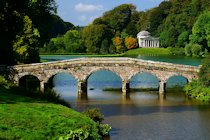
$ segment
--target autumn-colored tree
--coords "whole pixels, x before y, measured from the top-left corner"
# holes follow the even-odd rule
[[[136,38],[130,37],[126,37],[125,40],[125,45],[127,49],[132,49],[137,48],[138,45],[137,40]]]
[[[117,36],[113,38],[113,43],[116,49],[116,52],[120,53],[124,51],[123,39],[122,39],[118,36]]]

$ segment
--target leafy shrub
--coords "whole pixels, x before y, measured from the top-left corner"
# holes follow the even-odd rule
[[[203,102],[210,102],[210,88],[206,87],[203,86],[202,83],[201,83],[197,80],[194,81],[185,86],[184,90],[186,91],[186,95],[188,95],[188,96],[197,100],[199,100]]]
[[[199,75],[199,81],[204,85],[202,86],[209,87],[210,87],[210,56],[209,56],[205,58],[202,63],[202,67],[200,68]]]
[[[60,136],[59,140],[87,140],[87,139],[89,136],[89,132],[87,131],[82,130],[84,129],[76,129],[78,130],[73,130],[75,131],[70,130],[69,134],[65,135],[67,136],[61,137]]]
[[[168,47],[168,48],[170,52],[170,54],[175,55],[184,55],[185,53],[185,52],[184,48],[174,47],[176,48],[172,47]]]
[[[84,114],[93,120],[93,121],[101,123],[104,119],[104,115],[102,114],[98,108],[94,108],[92,109],[88,109],[83,112],[83,114]]]
[[[0,87],[8,88],[12,86],[14,85],[4,77],[5,76],[0,75]]]
[[[94,108],[92,109],[88,109],[83,112],[83,114],[84,114],[90,118],[94,121],[98,123],[99,134],[102,136],[109,135],[110,129],[111,131],[111,126],[108,124],[101,124],[101,123],[104,119],[104,115],[102,114],[98,108]]]
[[[101,135],[104,136],[109,135],[110,130],[112,129],[110,125],[108,124],[100,124],[99,127]]]
[[[70,130],[68,134],[66,136],[62,136],[58,139],[61,140],[102,140],[102,136],[100,135],[99,128],[99,124],[97,123],[96,122],[96,126],[95,128],[99,129],[98,130],[99,131],[95,130],[93,132],[94,127],[91,128],[92,127],[86,126],[86,125],[81,128],[74,130]],[[93,133],[96,132],[98,133]]]
[[[191,48],[192,55],[195,56],[202,56],[204,54],[202,50],[202,46],[198,44],[193,44]]]
[[[186,56],[192,56],[192,54],[191,50],[192,44],[187,44],[185,47],[185,52]]]

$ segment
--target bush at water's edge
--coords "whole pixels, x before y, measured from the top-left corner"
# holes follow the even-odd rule
[[[195,80],[193,81],[187,85],[186,85],[184,89],[186,93],[186,95],[187,95],[192,98],[203,102],[208,103],[210,102],[210,88],[206,87],[203,86],[202,83],[197,80]]]

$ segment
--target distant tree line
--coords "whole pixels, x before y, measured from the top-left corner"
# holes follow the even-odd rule
[[[210,0],[170,0],[164,1],[157,7],[144,11],[137,11],[135,6],[131,4],[123,4],[116,7],[111,10],[106,12],[100,17],[94,20],[92,23],[85,27],[76,27],[72,24],[64,21],[58,16],[56,14],[56,4],[54,0],[14,0],[1,0],[0,3],[0,54],[0,64],[11,64],[24,63],[39,62],[39,51],[43,53],[58,53],[56,52],[75,53],[82,52],[103,54],[112,53],[121,53],[138,46],[136,36],[139,31],[146,30],[150,32],[154,36],[160,38],[161,47],[170,47],[171,52],[176,55],[181,54],[185,54],[188,56],[202,56],[210,51]]]
[[[78,38],[81,41],[70,40],[70,42],[75,45],[71,45],[72,49],[64,45],[61,47],[59,47],[55,50],[49,48],[54,48],[55,40],[60,40],[61,36],[52,39],[45,47],[45,51],[54,52],[79,52],[98,53],[102,54],[111,53],[121,53],[129,49],[135,48],[138,46],[136,36],[139,31],[146,30],[150,32],[154,36],[160,38],[160,42],[162,47],[170,47],[171,52],[177,55],[181,54],[185,54],[188,56],[201,56],[210,51],[210,22],[210,0],[167,0],[169,1],[164,1],[157,7],[150,9],[146,11],[142,11],[138,12],[135,6],[131,4],[123,4],[114,8],[111,10],[106,12],[100,17],[96,19],[89,25],[80,30],[76,31],[79,33]],[[62,38],[65,40],[66,36],[65,34]],[[75,30],[71,32],[76,32]],[[74,34],[72,37],[74,38]]]

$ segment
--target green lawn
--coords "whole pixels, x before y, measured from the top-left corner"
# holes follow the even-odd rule
[[[83,128],[93,135],[98,135],[98,131],[97,124],[89,118],[69,108],[65,107],[61,105],[50,103],[49,102],[13,94],[12,91],[4,88],[0,88],[0,139],[35,139],[39,140],[44,139],[57,139],[61,136],[65,136],[71,130],[75,130],[81,128]]]
[[[168,48],[136,48],[138,49],[133,49],[128,51],[124,53],[124,56],[135,56],[139,55],[148,56],[165,55],[170,55],[170,52]]]

